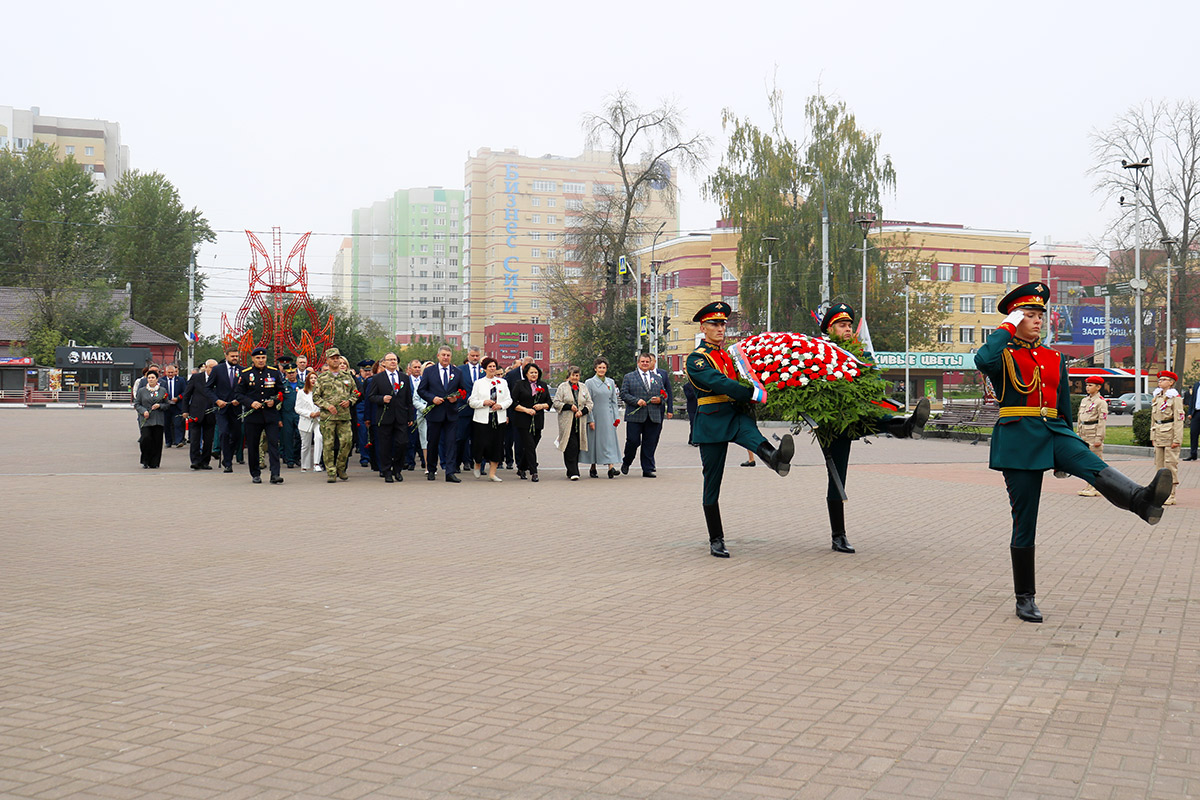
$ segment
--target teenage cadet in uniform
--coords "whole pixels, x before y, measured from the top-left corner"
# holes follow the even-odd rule
[[[330,369],[319,374],[313,393],[313,402],[321,411],[320,426],[324,444],[324,464],[327,475],[327,482],[333,483],[337,480],[348,480],[347,466],[352,444],[351,418],[354,412],[351,408],[359,398],[354,376],[337,348],[329,348],[325,353],[325,359]]]
[[[1162,505],[1174,505],[1176,488],[1178,484],[1178,466],[1184,426],[1185,411],[1183,401],[1178,391],[1174,388],[1177,381],[1176,373],[1163,370],[1158,374],[1158,386],[1155,390],[1151,402],[1151,440],[1155,450],[1155,466],[1159,469],[1165,468],[1170,471],[1172,479],[1172,487],[1170,495]]]
[[[1099,393],[1105,380],[1099,376],[1089,376],[1085,382],[1086,395],[1079,405],[1076,432],[1097,457],[1102,457],[1108,411],[1107,402]],[[1100,496],[1094,487],[1090,485],[1078,492],[1078,496]]]
[[[686,359],[687,378],[696,390],[698,409],[692,431],[692,439],[699,447],[703,470],[703,488],[702,503],[708,530],[711,555],[722,558],[730,557],[724,543],[724,535],[718,502],[729,442],[733,442],[758,454],[768,466],[781,476],[788,474],[795,447],[791,435],[785,433],[777,450],[759,433],[751,416],[738,408],[735,403],[766,402],[766,393],[760,388],[747,386],[739,382],[735,364],[723,348],[727,319],[732,307],[722,301],[705,305],[692,319],[699,323],[705,339]]]
[[[1035,602],[1035,547],[1036,525],[1043,473],[1050,469],[1066,472],[1089,482],[1115,506],[1131,511],[1150,524],[1159,522],[1172,487],[1170,470],[1160,469],[1147,486],[1140,486],[1093,454],[1068,423],[1070,408],[1066,361],[1059,353],[1042,345],[1040,339],[1046,302],[1050,294],[1046,283],[1032,282],[1014,289],[996,305],[1007,317],[974,356],[977,368],[991,380],[1001,406],[991,441],[989,468],[1003,472],[1009,496],[1013,523],[1010,549],[1018,618],[1039,624],[1043,618]]]
[[[267,366],[267,350],[258,346],[251,353],[252,366],[242,370],[239,376],[237,398],[246,415],[243,422],[248,455],[247,463],[254,483],[261,483],[261,471],[259,455],[260,437],[265,435],[270,466],[270,482],[275,485],[283,482],[280,472],[279,445],[280,402],[284,379],[277,369]]]
[[[847,540],[845,525],[845,502],[831,473],[827,483],[827,506],[831,529],[831,549],[836,552],[852,554],[857,551]],[[856,314],[854,309],[845,303],[837,303],[828,309],[821,322],[821,330],[831,342],[837,344],[852,341]],[[876,431],[889,433],[898,438],[912,438],[914,431],[921,432],[929,416],[930,406],[928,398],[921,398],[910,417],[885,416],[880,419]],[[849,457],[853,438],[839,434],[821,449],[827,465],[832,464],[844,490],[847,481]],[[871,361],[872,355],[864,352],[864,358]]]

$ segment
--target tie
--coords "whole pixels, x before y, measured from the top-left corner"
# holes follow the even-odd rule
[[[442,370],[443,384],[444,388],[448,388],[449,381],[448,372],[447,368],[443,367]]]
[[[398,378],[395,373],[389,373],[391,379],[393,384],[394,390],[398,392],[399,388]]]
[[[648,372],[644,372],[643,375],[645,385],[648,393],[650,390],[650,381]]]

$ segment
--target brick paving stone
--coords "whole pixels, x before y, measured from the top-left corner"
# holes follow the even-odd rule
[[[1153,529],[1098,498],[1079,498],[1079,481],[1046,479],[1038,546],[1040,627],[1014,618],[1007,550],[1008,510],[1001,476],[986,469],[987,448],[937,440],[854,445],[846,519],[858,555],[829,552],[820,451],[803,437],[786,480],[760,470],[728,470],[722,502],[732,560],[706,556],[697,457],[680,422],[666,425],[658,478],[565,482],[549,457],[543,483],[452,484],[411,481],[390,487],[352,464],[350,482],[328,486],[322,476],[286,471],[284,486],[251,485],[246,473],[190,472],[183,451],[167,451],[159,472],[137,468],[133,415],[121,410],[0,410],[0,473],[7,491],[0,554],[0,795],[18,797],[613,798],[1172,798],[1200,796],[1194,744],[1200,732],[1200,621],[1195,588],[1200,549],[1200,466],[1183,463],[1178,505]],[[1113,464],[1142,482],[1154,472],[1148,460],[1116,456]],[[461,520],[467,506],[486,509],[471,526]]]

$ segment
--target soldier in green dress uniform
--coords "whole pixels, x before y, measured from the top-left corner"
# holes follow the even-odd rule
[[[722,349],[727,319],[732,307],[722,301],[707,304],[692,319],[700,323],[705,339],[686,359],[686,370],[689,381],[696,390],[698,413],[692,428],[692,441],[699,446],[703,469],[703,507],[709,534],[711,555],[728,559],[718,503],[728,444],[733,442],[758,454],[768,466],[781,476],[788,474],[795,447],[791,435],[785,434],[777,450],[759,432],[752,417],[739,407],[737,403],[766,402],[766,393],[761,389],[739,383],[736,368],[730,356]]]
[[[1040,336],[1049,289],[1043,282],[1032,282],[1014,289],[997,304],[999,312],[1008,316],[975,355],[976,367],[990,379],[1000,403],[999,418],[992,434],[989,467],[1003,473],[1010,501],[1013,524],[1010,548],[1018,617],[1024,621],[1041,623],[1043,618],[1035,602],[1035,533],[1043,473],[1048,470],[1062,471],[1086,480],[1114,505],[1133,512],[1152,525],[1158,522],[1172,487],[1170,470],[1161,469],[1147,486],[1141,486],[1100,459],[1072,429],[1066,360],[1057,352],[1042,345]]]

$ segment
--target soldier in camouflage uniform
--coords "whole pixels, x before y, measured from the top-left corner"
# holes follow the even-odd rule
[[[333,483],[338,479],[347,480],[347,465],[353,441],[351,425],[351,408],[360,396],[353,376],[337,348],[330,348],[324,355],[331,369],[318,375],[313,393],[313,403],[321,409],[320,422],[321,433],[324,441],[324,462],[328,477],[327,482]]]

